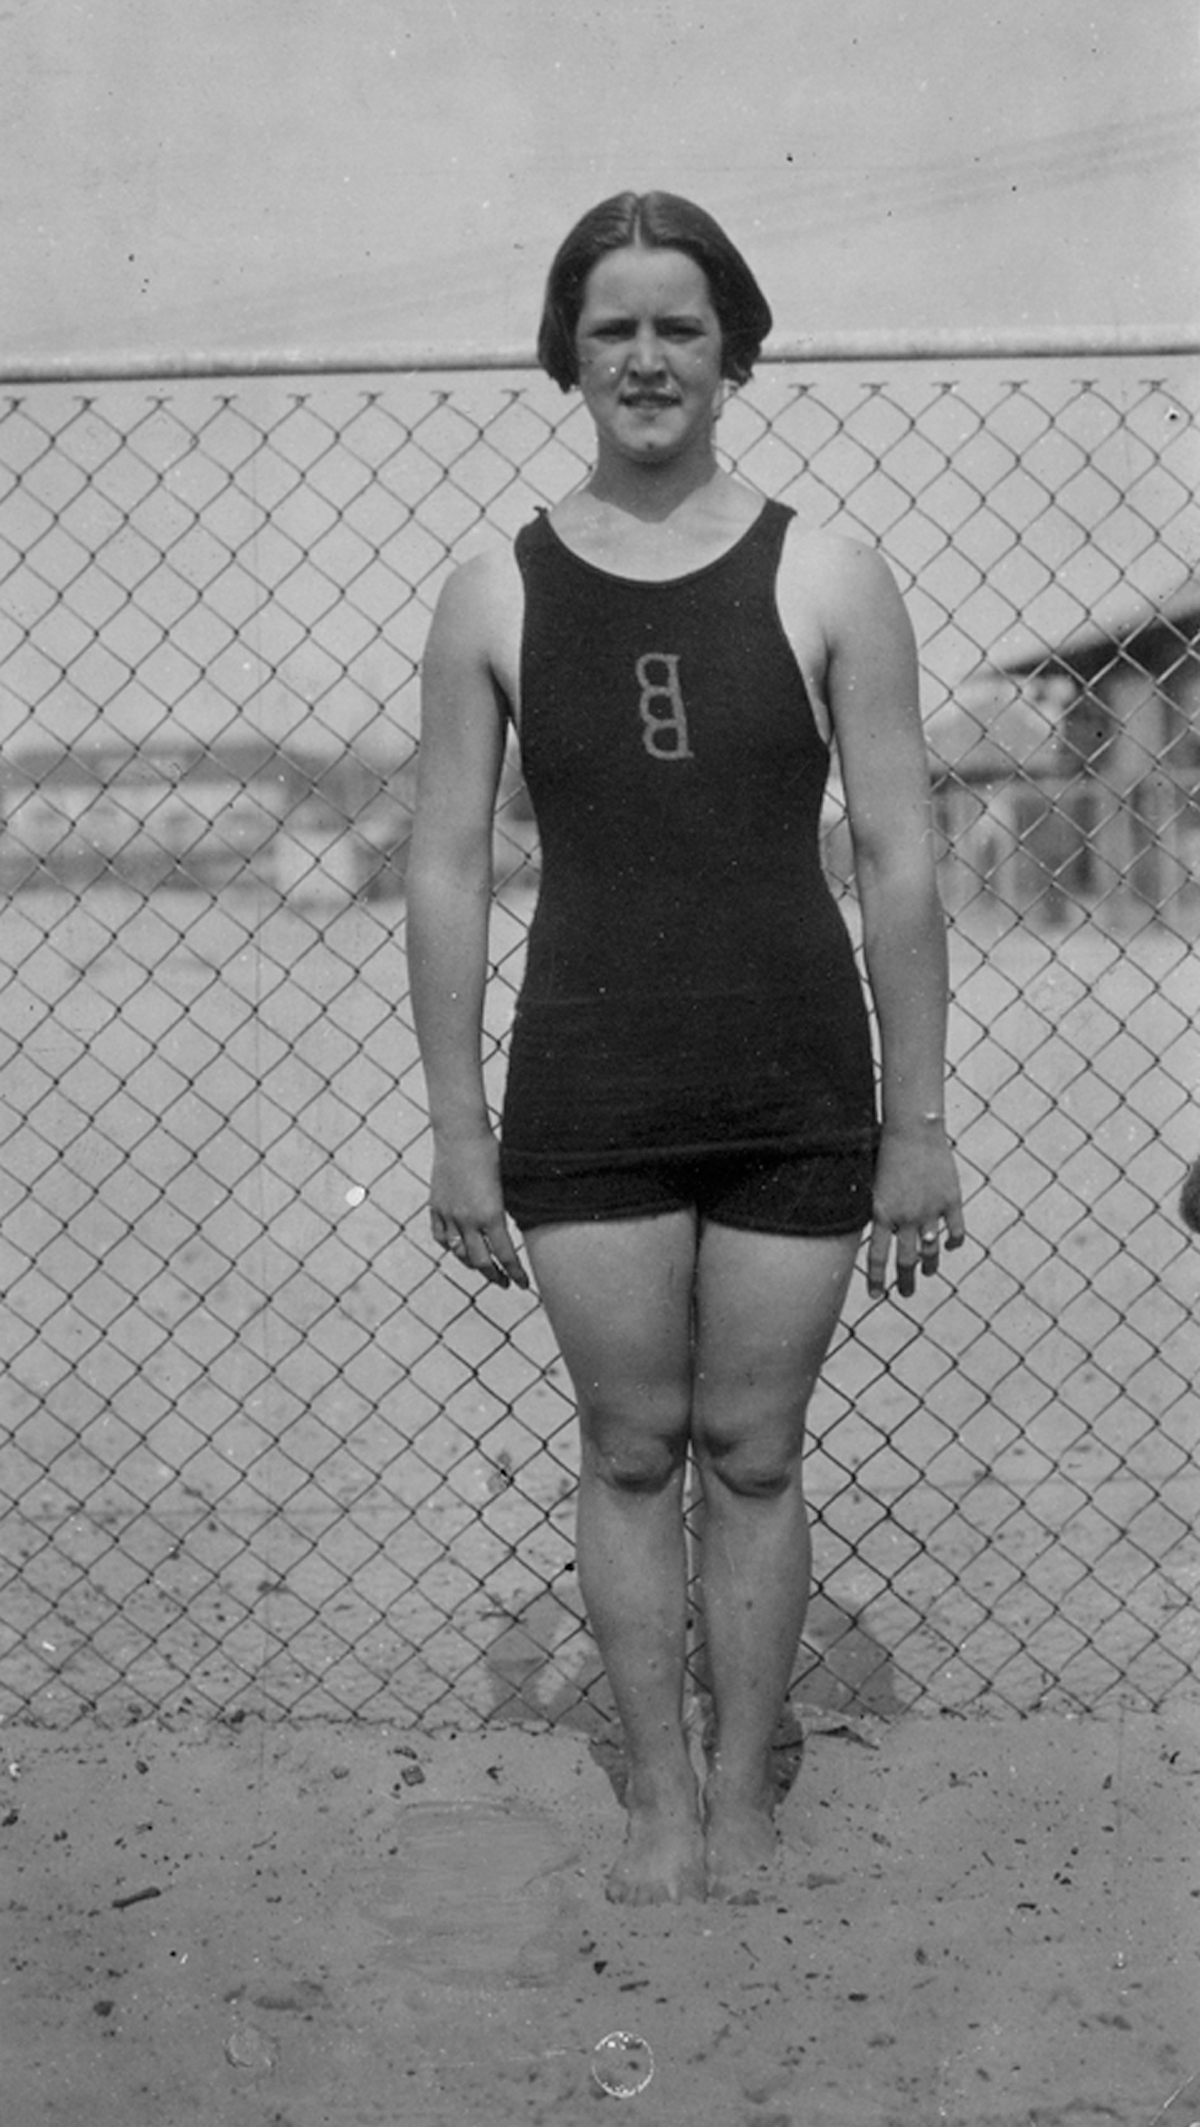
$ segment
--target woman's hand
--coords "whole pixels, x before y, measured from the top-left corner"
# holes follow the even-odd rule
[[[435,1138],[431,1193],[431,1228],[434,1242],[491,1282],[503,1287],[513,1284],[528,1290],[529,1279],[516,1251],[504,1213],[499,1174],[499,1154],[495,1138],[489,1130],[465,1137]]]
[[[884,1296],[889,1256],[894,1239],[897,1290],[906,1299],[915,1292],[917,1266],[925,1277],[938,1269],[943,1229],[947,1249],[959,1248],[965,1239],[961,1194],[953,1152],[941,1124],[922,1122],[912,1127],[884,1128],[878,1157],[874,1193],[874,1217],[867,1257],[868,1290],[873,1298]]]

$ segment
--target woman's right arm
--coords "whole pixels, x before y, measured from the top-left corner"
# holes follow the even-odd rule
[[[491,645],[493,603],[487,559],[479,559],[456,572],[441,594],[428,637],[422,672],[422,701],[416,811],[407,872],[407,937],[410,990],[428,1097],[434,1143],[430,1216],[434,1238],[494,1283],[528,1285],[502,1209],[498,1147],[487,1109],[482,1068],[482,1027],[492,880],[493,813],[504,751],[506,704],[495,674]]]

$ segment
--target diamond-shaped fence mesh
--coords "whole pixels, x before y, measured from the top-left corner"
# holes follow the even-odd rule
[[[29,387],[0,398],[0,754],[3,770],[2,1226],[4,1403],[0,1711],[55,1722],[152,1710],[478,1721],[515,1712],[606,1717],[572,1572],[575,1426],[545,1320],[527,1296],[476,1288],[428,1246],[423,1196],[429,1138],[404,981],[403,887],[417,729],[415,676],[432,602],[450,564],[576,484],[588,459],[587,423],[545,381],[520,372]],[[759,488],[882,546],[903,585],[921,643],[955,991],[949,1112],[968,1189],[972,1242],[909,1306],[856,1293],[815,1405],[808,1469],[819,1585],[797,1688],[829,1703],[1094,1707],[1114,1697],[1154,1706],[1195,1681],[1197,1256],[1173,1208],[1183,1168],[1200,1149],[1196,1094],[1200,1005],[1200,600],[1191,499],[1197,484],[1196,365],[1169,359],[769,367],[725,411],[727,456]],[[498,1073],[537,876],[537,846],[514,766],[497,828],[490,1069]],[[844,823],[830,804],[828,868],[856,925]]]

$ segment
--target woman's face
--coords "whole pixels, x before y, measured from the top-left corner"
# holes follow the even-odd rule
[[[581,392],[595,422],[600,444],[639,464],[674,460],[692,450],[709,452],[722,386],[722,336],[706,275],[691,257],[681,251],[630,246],[604,255],[589,274],[575,334]]]

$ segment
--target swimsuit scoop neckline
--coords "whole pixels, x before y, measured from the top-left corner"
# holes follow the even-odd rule
[[[608,569],[580,554],[556,529],[546,508],[539,510],[538,516],[546,531],[559,548],[579,566],[604,579],[640,589],[662,588],[693,581],[719,567],[740,550],[760,528],[772,505],[767,497],[751,521],[731,543],[707,561],[676,575],[661,577],[632,576]]]

